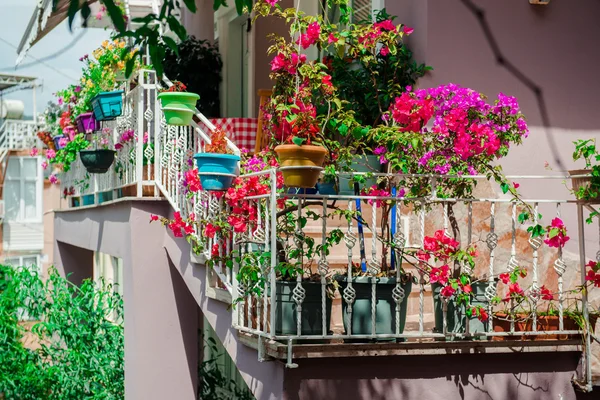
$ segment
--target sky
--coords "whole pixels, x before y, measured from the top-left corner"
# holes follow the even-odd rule
[[[16,48],[19,44],[29,21],[35,9],[38,0],[0,0],[0,73],[9,73],[38,77],[42,85],[36,89],[36,103],[38,112],[43,111],[49,101],[54,99],[53,93],[79,80],[82,64],[78,59],[85,54],[89,54],[109,37],[109,31],[98,28],[83,29],[79,27],[70,32],[66,20],[56,27],[40,41],[29,50],[28,54],[38,59],[42,59],[47,66],[27,56],[15,70],[15,62],[17,55]],[[33,98],[31,89],[7,94],[6,99],[23,100],[25,107],[25,115],[31,116],[33,112]],[[10,42],[13,47],[4,42]]]

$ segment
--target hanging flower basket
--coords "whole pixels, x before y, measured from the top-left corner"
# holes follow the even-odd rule
[[[80,151],[79,155],[82,162],[86,169],[90,173],[97,173],[101,174],[106,173],[114,161],[116,151],[113,150],[101,149],[99,150],[84,150]]]
[[[280,169],[283,175],[284,183],[287,187],[314,188],[316,184],[324,162],[327,151],[324,147],[312,145],[305,145],[299,146],[295,144],[279,145],[275,149],[280,161]]]
[[[84,113],[77,116],[76,121],[77,125],[77,129],[79,133],[84,133],[96,131],[100,130],[100,123],[95,118],[93,112],[87,112],[89,113]]]
[[[65,137],[65,135],[61,134],[53,137],[52,139],[54,143],[55,147],[56,150],[60,150],[66,146],[61,146],[59,141]]]
[[[166,121],[167,125],[185,126],[191,123],[196,110],[196,102],[201,97],[197,94],[188,92],[163,92],[158,95]]]
[[[114,120],[114,119],[122,114],[123,98],[122,99],[123,90],[117,90],[119,91],[103,92],[100,93],[92,99],[92,105],[95,118],[98,121]]]
[[[237,175],[238,162],[240,161],[240,157],[236,155],[213,153],[198,153],[194,155],[198,169],[201,185],[204,190],[217,191],[224,191],[230,188],[234,179]]]

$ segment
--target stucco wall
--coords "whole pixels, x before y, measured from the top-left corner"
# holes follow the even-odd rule
[[[572,400],[576,398],[576,394],[570,383],[573,369],[576,368],[578,357],[575,353],[560,353],[516,354],[495,354],[428,356],[410,356],[363,358],[325,359],[301,360],[299,369],[286,370],[285,393],[284,400],[321,399],[384,400],[391,399],[456,400],[492,399],[496,400],[537,399],[541,400],[556,399]]]

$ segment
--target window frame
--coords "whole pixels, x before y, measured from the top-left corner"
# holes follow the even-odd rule
[[[42,206],[43,208],[43,174],[41,166],[41,157],[37,156],[13,156],[9,158],[7,165],[7,173],[9,163],[13,160],[18,161],[19,165],[19,178],[17,179],[9,177],[8,172],[5,176],[4,187],[4,193],[5,221],[9,223],[13,222],[18,223],[41,223],[43,220]],[[7,211],[8,207],[6,203],[7,198],[6,194],[6,183],[10,181],[19,182],[19,189],[20,191],[18,199],[19,205],[19,209],[17,217],[13,219],[7,219]],[[35,217],[31,218],[25,218],[25,184],[31,182],[35,183],[36,188],[35,203]],[[24,176],[24,171],[23,167],[25,159],[30,159],[35,161],[36,170],[36,174],[35,178],[31,178]]]

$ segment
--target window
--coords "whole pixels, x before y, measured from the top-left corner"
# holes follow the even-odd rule
[[[42,216],[42,182],[40,162],[39,157],[9,157],[4,187],[5,213],[5,218],[8,221],[25,222],[41,222]]]
[[[28,255],[8,257],[4,258],[4,263],[11,266],[15,267],[24,266],[33,270],[35,270],[39,273],[41,273],[40,262],[40,255]]]

